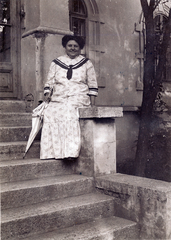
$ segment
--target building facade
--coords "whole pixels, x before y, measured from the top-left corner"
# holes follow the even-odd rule
[[[116,120],[117,128],[118,159],[134,158],[136,148],[135,143],[138,133],[138,109],[141,105],[143,85],[143,78],[142,74],[143,66],[143,27],[141,19],[142,13],[140,1],[130,0],[48,0],[2,0],[1,5],[0,44],[1,49],[0,56],[0,77],[1,75],[0,95],[1,99],[13,99],[24,100],[31,108],[36,107],[39,102],[43,100],[43,88],[51,61],[65,53],[61,43],[62,37],[66,34],[75,34],[83,36],[87,44],[81,53],[91,59],[94,65],[96,70],[99,88],[99,94],[95,101],[97,106],[124,106],[124,115],[123,119]]]

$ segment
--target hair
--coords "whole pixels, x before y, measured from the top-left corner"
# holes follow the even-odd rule
[[[62,46],[65,48],[68,42],[68,41],[73,40],[78,43],[78,44],[81,50],[82,48],[83,50],[85,43],[84,39],[80,36],[66,35],[62,38]]]

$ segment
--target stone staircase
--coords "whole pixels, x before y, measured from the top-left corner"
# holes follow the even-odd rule
[[[138,228],[135,222],[121,218],[115,216],[114,201],[113,197],[98,192],[95,187],[94,178],[81,175],[75,173],[71,161],[49,160],[39,160],[39,141],[34,142],[25,159],[22,158],[31,128],[31,113],[25,113],[25,104],[21,101],[0,101],[0,146],[1,168],[1,240],[11,239],[16,240],[20,239],[35,240],[100,240],[109,240],[138,239]]]

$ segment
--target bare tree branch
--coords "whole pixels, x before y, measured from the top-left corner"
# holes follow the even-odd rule
[[[153,10],[155,10],[158,5],[160,4],[161,0],[157,0]]]
[[[150,0],[150,2],[149,6],[152,10],[153,12],[155,4],[156,0]]]
[[[147,0],[140,0],[141,2],[142,9],[144,14],[144,16],[147,20],[148,17],[148,14],[149,8]]]

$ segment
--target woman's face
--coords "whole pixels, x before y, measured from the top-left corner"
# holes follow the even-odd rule
[[[78,56],[79,55],[80,55],[81,50],[78,44],[75,40],[71,40],[67,42],[65,49],[66,49],[66,53],[69,57],[73,59],[74,58]]]

